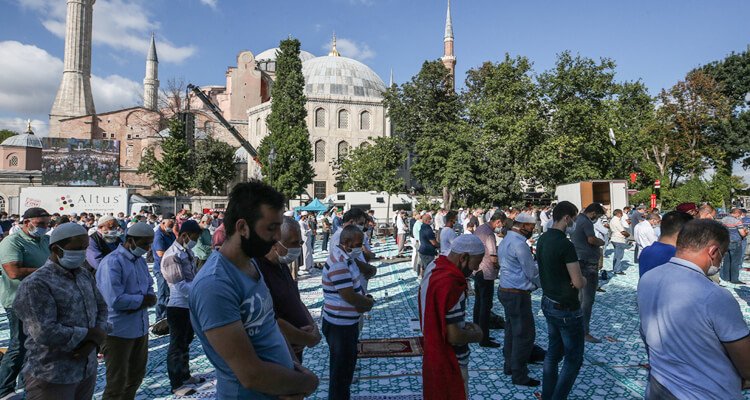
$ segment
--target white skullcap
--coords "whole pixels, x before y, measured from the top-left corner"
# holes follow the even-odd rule
[[[138,237],[154,237],[154,231],[152,227],[147,224],[143,222],[139,222],[127,229],[127,236]]]
[[[472,234],[464,234],[456,237],[451,243],[451,252],[458,254],[468,254],[472,256],[485,254],[485,247],[482,241],[476,236]]]
[[[110,221],[116,220],[116,218],[110,215],[105,215],[99,218],[97,226],[100,227],[106,223]]]
[[[535,224],[537,219],[533,216],[527,213],[521,213],[516,216],[514,222],[523,224],[527,223],[531,224]]]
[[[302,216],[307,216],[309,213],[307,211],[303,211],[299,214]]]
[[[290,210],[289,210],[285,212],[284,211],[283,215],[289,217],[293,217],[294,215],[294,211]]]
[[[82,226],[76,223],[64,223],[54,228],[50,236],[50,244],[53,244],[63,240],[77,236],[87,236],[87,230]]]

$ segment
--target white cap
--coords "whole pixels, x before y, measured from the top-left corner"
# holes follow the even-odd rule
[[[307,216],[308,214],[308,212],[307,211],[303,211],[299,214],[302,216]]]
[[[294,215],[294,211],[290,210],[289,210],[285,212],[284,211],[283,215],[289,217],[293,217]]]
[[[106,223],[110,221],[112,221],[116,220],[116,218],[110,215],[105,215],[99,218],[97,226],[100,227]]]
[[[76,223],[65,223],[55,227],[50,235],[50,245],[58,242],[72,237],[81,236],[87,236],[87,230],[82,226]]]
[[[514,221],[514,222],[519,223],[524,223],[535,224],[537,221],[535,217],[527,213],[519,213],[516,217]]]
[[[483,243],[477,236],[469,234],[464,234],[456,237],[451,243],[451,252],[458,254],[481,255],[485,253],[485,247]]]
[[[153,237],[155,232],[152,227],[143,222],[139,222],[128,228],[127,236],[138,237]]]

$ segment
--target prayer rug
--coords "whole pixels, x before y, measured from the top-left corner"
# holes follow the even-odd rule
[[[359,342],[358,347],[358,358],[400,357],[417,357],[423,355],[423,337],[408,337],[406,338],[365,339]]]

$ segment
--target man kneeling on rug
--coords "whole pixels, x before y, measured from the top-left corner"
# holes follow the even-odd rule
[[[423,395],[425,400],[445,399],[456,400],[468,399],[468,364],[470,351],[468,344],[480,342],[484,336],[479,325],[465,322],[467,287],[466,278],[478,269],[485,252],[483,242],[475,235],[460,235],[452,242],[451,251],[447,256],[440,255],[434,262],[434,268],[426,272],[420,286],[419,295],[420,323],[424,337],[423,375]]]

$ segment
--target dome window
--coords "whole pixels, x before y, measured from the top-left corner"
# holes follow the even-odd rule
[[[348,142],[344,141],[340,141],[338,145],[338,158],[342,159],[347,157],[349,152],[349,146]]]
[[[319,140],[315,142],[314,149],[314,158],[315,162],[325,162],[325,141],[323,140]]]
[[[19,163],[19,161],[18,157],[14,155],[14,156],[11,157],[9,161],[9,166],[12,167],[17,167]]]
[[[360,115],[360,129],[363,130],[370,130],[370,122],[371,118],[370,117],[370,113],[367,111],[363,111]]]
[[[317,128],[325,128],[326,124],[325,123],[326,114],[325,109],[321,108],[319,108],[315,110],[314,119],[315,117],[314,126]]]
[[[255,130],[256,136],[259,136],[261,133],[261,120],[259,117],[256,121],[256,125]]]
[[[340,110],[338,114],[338,128],[341,129],[348,129],[349,127],[349,112],[346,110]]]

